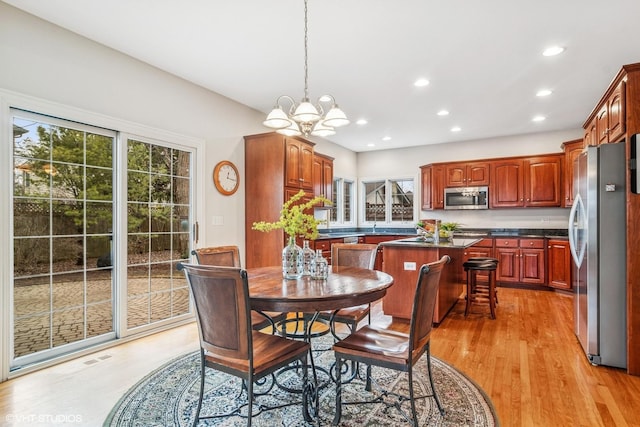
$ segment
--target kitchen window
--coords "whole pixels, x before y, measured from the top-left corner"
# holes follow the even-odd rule
[[[366,223],[379,225],[384,224],[404,224],[414,222],[415,215],[414,210],[414,187],[415,183],[413,178],[405,179],[394,179],[362,181],[362,190],[363,198],[362,202],[363,222]]]
[[[345,225],[354,225],[355,214],[354,209],[355,211],[355,188],[354,181],[348,179],[336,177],[333,182],[332,204],[330,214],[330,221],[332,225],[340,226]]]

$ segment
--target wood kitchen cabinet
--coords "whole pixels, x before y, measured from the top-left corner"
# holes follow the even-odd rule
[[[563,156],[559,155],[549,155],[530,158],[524,161],[524,207],[561,207],[562,203],[562,192],[563,188],[561,183],[562,173],[562,166]]]
[[[512,158],[510,159],[505,159],[492,162],[491,169],[491,181],[493,184],[490,188],[489,198],[490,208],[501,208],[522,207],[524,204],[523,188],[524,184],[523,167],[523,160],[519,158]]]
[[[285,186],[312,191],[313,189],[313,168],[314,154],[313,145],[309,142],[289,137],[283,137],[285,145]]]
[[[573,183],[574,160],[582,153],[584,145],[584,140],[580,139],[577,140],[563,142],[562,147],[564,154],[564,171],[563,175],[564,189],[564,198],[563,207],[572,207],[574,195]]]
[[[495,257],[499,260],[496,275],[497,282],[504,282],[545,285],[545,242],[543,238],[495,238]]]
[[[281,264],[281,253],[285,243],[285,236],[282,230],[263,232],[252,230],[252,223],[261,221],[274,222],[278,220],[283,203],[302,189],[307,193],[302,203],[313,198],[312,174],[314,151],[314,144],[300,138],[286,137],[275,132],[248,136],[245,136],[245,228],[246,268],[250,268],[277,265]]]
[[[556,289],[569,290],[572,288],[571,275],[571,258],[568,240],[556,239],[549,239],[547,246],[547,265],[548,285]]]
[[[313,190],[314,196],[323,196],[331,201],[333,194],[333,158],[328,156],[317,153],[314,153],[313,160],[312,180],[313,184]]]
[[[596,138],[597,144],[617,142],[624,137],[625,131],[625,95],[626,83],[622,79],[607,98],[602,104],[595,117],[596,131]]]
[[[426,165],[421,167],[422,210],[444,209],[444,165],[434,164],[432,165]]]
[[[583,147],[592,146],[597,146],[598,144],[596,124],[596,120],[594,117],[585,127],[585,131],[583,139]]]
[[[489,185],[489,169],[490,171],[489,162],[474,162],[468,163],[450,163],[445,165],[445,187],[457,187],[480,186],[484,186]]]
[[[494,257],[494,239],[488,237],[486,238],[482,238],[481,241],[466,249],[465,248],[463,261],[466,262],[469,258],[478,257]],[[488,273],[481,271],[477,271],[476,277],[482,281],[488,281]],[[460,272],[460,282],[466,282],[466,273],[463,268]]]
[[[559,153],[527,158],[509,158],[493,161],[491,167],[491,180],[492,184],[490,188],[490,208],[537,207],[560,207],[562,202],[562,187],[561,182],[563,157]]]

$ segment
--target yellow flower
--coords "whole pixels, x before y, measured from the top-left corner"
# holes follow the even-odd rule
[[[264,232],[281,229],[290,237],[300,236],[312,240],[318,236],[318,224],[321,222],[312,215],[304,212],[321,203],[331,204],[331,201],[322,196],[317,196],[305,203],[299,204],[296,203],[305,196],[304,190],[301,190],[284,203],[281,211],[279,220],[271,223],[263,221],[253,223],[252,229]]]

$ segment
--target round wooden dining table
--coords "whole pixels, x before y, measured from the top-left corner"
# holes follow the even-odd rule
[[[331,266],[327,279],[320,280],[305,276],[298,279],[283,279],[281,266],[273,266],[247,269],[249,286],[249,293],[251,309],[261,311],[296,312],[318,312],[356,306],[373,302],[382,298],[393,283],[393,277],[381,271],[353,267],[337,266]]]

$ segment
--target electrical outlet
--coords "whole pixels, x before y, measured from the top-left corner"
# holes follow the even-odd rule
[[[414,262],[404,262],[404,270],[413,271],[417,270],[416,269],[416,263]]]

